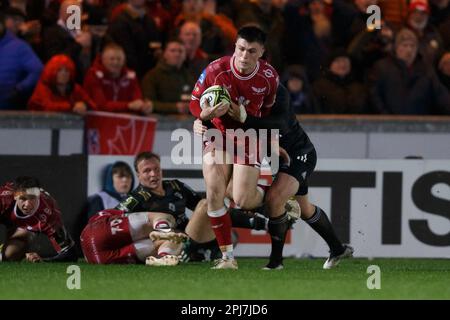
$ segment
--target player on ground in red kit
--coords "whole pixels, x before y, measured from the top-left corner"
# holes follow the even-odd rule
[[[154,265],[174,265],[178,264],[178,257],[182,248],[182,243],[187,237],[184,233],[174,233],[175,219],[170,215],[165,213],[151,212],[147,212],[127,213],[121,210],[112,209],[108,209],[99,212],[91,218],[81,234],[81,245],[86,261],[93,264],[132,263],[138,263],[147,261],[147,264]]]
[[[14,182],[8,182],[0,187],[0,224],[6,225],[7,231],[7,237],[5,243],[1,246],[0,257],[0,261],[20,261],[25,257],[29,262],[48,261],[76,261],[77,257],[74,242],[66,230],[63,224],[60,210],[56,202],[47,192],[40,188],[38,180],[32,177],[17,177]],[[27,252],[34,237],[37,233],[43,233],[48,237],[57,254],[53,256],[44,258],[37,253],[33,252]]]

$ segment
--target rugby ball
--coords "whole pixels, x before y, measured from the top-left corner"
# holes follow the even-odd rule
[[[207,101],[209,106],[211,107],[216,105],[220,102],[222,102],[222,101],[226,103],[231,104],[231,98],[227,89],[219,85],[215,85],[206,89],[203,93],[200,99],[200,105],[202,109],[203,109],[206,104],[204,103]]]

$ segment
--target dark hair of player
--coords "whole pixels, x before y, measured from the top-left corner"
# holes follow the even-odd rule
[[[138,172],[138,165],[140,161],[146,160],[157,159],[159,163],[160,161],[160,156],[154,153],[146,151],[140,153],[135,157],[134,164],[135,171]]]
[[[40,188],[40,184],[37,178],[28,176],[18,176],[14,181],[14,191],[18,191],[25,190],[29,188],[36,188],[34,187]]]
[[[239,29],[237,37],[245,40],[250,43],[252,42],[256,42],[264,46],[266,41],[266,33],[260,28],[254,25],[246,25]]]
[[[127,163],[121,161],[117,161],[112,167],[112,175],[117,174],[122,177],[123,176],[132,177],[133,175],[131,169]]]

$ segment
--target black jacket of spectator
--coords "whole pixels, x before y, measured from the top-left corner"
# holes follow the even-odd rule
[[[423,35],[419,37],[419,52],[423,58],[425,62],[430,65],[435,63],[440,51],[444,50],[444,41],[441,36],[439,31],[435,27],[430,24],[428,24],[427,28],[424,30]]]
[[[271,7],[270,12],[265,12],[255,3],[250,2],[246,3],[244,2],[240,8],[236,24],[238,28],[250,23],[254,23],[260,26],[267,34],[267,39],[265,47],[268,60],[275,69],[280,73],[282,73],[284,67],[284,63],[280,43],[280,42],[284,35],[284,19],[281,13],[281,11],[274,6]]]
[[[57,23],[51,27],[44,28],[42,40],[42,50],[43,60],[46,62],[51,59],[55,55],[64,54],[70,57],[74,62],[76,66],[76,80],[79,84],[83,81],[84,75],[90,65],[91,59],[90,54],[83,53],[83,48],[70,33],[70,32]]]
[[[438,70],[438,75],[441,82],[447,89],[450,93],[450,76],[445,74],[440,70]]]
[[[450,27],[450,19],[447,20],[447,21],[441,24],[439,28],[439,32],[442,38],[444,48],[448,50],[450,49],[450,31],[449,33]]]
[[[157,59],[155,56],[155,49],[150,48],[160,46],[161,42],[157,27],[153,20],[148,15],[140,16],[136,15],[127,8],[122,12],[112,21],[108,30],[108,38],[110,38],[124,48],[127,60],[127,66],[131,69],[135,70],[140,78],[149,70],[156,65]]]
[[[365,80],[367,75],[366,73],[371,69],[376,62],[390,55],[387,50],[389,47],[389,43],[392,43],[392,40],[382,35],[381,31],[376,30],[374,31],[369,31],[365,30],[361,32],[353,39],[348,48],[349,55],[351,56],[356,78],[359,80]]]
[[[448,5],[444,8],[442,8],[442,9],[437,6],[431,0],[430,5],[431,9],[430,22],[433,26],[438,26],[445,22],[449,20],[450,16],[450,5]]]
[[[306,4],[302,2],[295,1],[291,4],[287,4],[284,10],[285,28],[285,33],[283,43],[283,53],[286,60],[285,63],[289,65],[294,64],[301,64],[306,66],[308,75],[311,81],[317,79],[320,75],[322,64],[326,62],[326,58],[330,52],[335,47],[339,47],[346,46],[351,39],[351,35],[350,30],[353,19],[357,13],[354,8],[344,1],[334,1],[331,8],[333,13],[330,18],[331,28],[331,34],[326,37],[318,38],[315,34],[313,28],[313,23]]]
[[[340,114],[359,114],[367,112],[367,91],[365,86],[354,80],[351,75],[342,78],[328,71],[324,75],[317,80],[313,85],[313,92],[317,101],[319,110],[323,113]]]
[[[372,104],[377,113],[400,114],[415,114],[419,115],[430,114],[450,114],[450,96],[448,91],[440,81],[432,68],[424,63],[422,59],[418,56],[413,64],[410,68],[402,61],[394,57],[389,57],[382,60],[377,63],[374,68],[373,79],[374,82],[371,88],[371,98]]]
[[[50,27],[44,28],[43,33],[42,45],[43,59],[46,62],[53,56],[57,54],[64,54],[69,56],[73,61],[77,63],[82,49],[82,46],[76,42],[69,32],[57,24]]]

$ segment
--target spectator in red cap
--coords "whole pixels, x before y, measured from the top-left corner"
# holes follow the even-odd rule
[[[410,28],[411,28],[417,32],[422,32],[426,27],[428,23],[430,13],[430,9],[427,0],[412,0],[409,5],[407,22]]]
[[[65,55],[54,55],[45,66],[43,72],[35,90],[28,104],[29,110],[46,111],[74,112],[80,114],[84,114],[89,107],[95,109],[95,105],[81,86],[75,83],[75,65],[71,58]]]
[[[431,65],[435,62],[438,54],[443,47],[442,40],[437,30],[429,23],[430,11],[430,7],[427,0],[411,0],[409,7],[409,11],[407,21],[408,26],[415,32],[419,40],[419,52],[427,63]]]
[[[414,10],[422,11],[427,13],[428,14],[430,13],[430,9],[429,5],[428,0],[411,0],[409,4],[409,10],[410,12]]]

